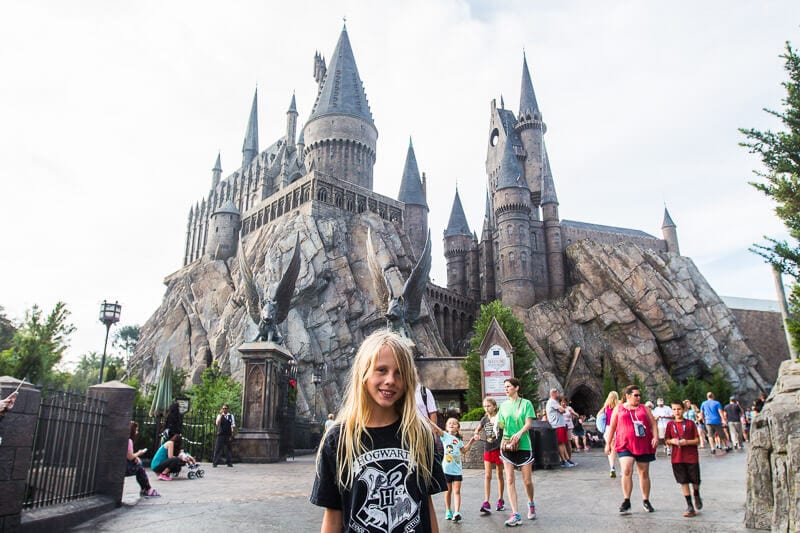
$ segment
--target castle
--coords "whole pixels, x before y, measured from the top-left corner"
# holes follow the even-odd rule
[[[425,174],[420,174],[413,146],[410,141],[397,200],[373,192],[373,169],[378,135],[347,33],[344,26],[328,66],[320,53],[315,53],[313,73],[319,91],[310,116],[298,133],[298,115],[294,94],[287,111],[285,135],[260,152],[258,134],[257,91],[253,101],[243,146],[241,167],[223,179],[219,154],[213,167],[210,192],[189,211],[183,264],[187,266],[204,256],[225,260],[235,255],[240,238],[294,210],[348,216],[369,210],[402,228],[415,255],[423,249],[429,226]],[[480,305],[498,299],[508,306],[527,308],[536,303],[562,297],[570,284],[565,263],[565,247],[584,238],[609,245],[627,240],[648,249],[679,254],[676,227],[665,207],[661,239],[641,231],[560,219],[555,184],[544,140],[547,128],[537,101],[524,53],[518,114],[505,108],[504,100],[492,102],[487,139],[485,216],[480,238],[469,227],[457,189],[443,239],[447,269],[447,288],[429,284],[426,296],[443,343],[452,354],[464,354],[464,342]]]

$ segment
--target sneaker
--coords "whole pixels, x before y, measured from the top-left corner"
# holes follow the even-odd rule
[[[631,505],[630,500],[625,499],[623,502],[620,506],[619,511],[622,514],[630,514],[631,512]]]
[[[716,453],[716,449],[712,448],[711,448],[710,452],[713,456]]]
[[[649,501],[650,500],[643,500],[643,507],[646,511],[651,513],[655,511],[655,510]]]
[[[231,464],[227,464],[227,467],[232,467],[235,465]]]
[[[504,522],[505,526],[510,527],[515,527],[521,524],[521,515],[517,513],[518,514],[512,514],[509,519]]]
[[[726,453],[733,451],[731,450],[733,449],[729,446],[725,448]]]
[[[172,481],[172,477],[163,473],[159,473],[157,478],[163,481]]]
[[[461,521],[462,517],[461,513],[460,512],[456,512],[453,516],[453,522],[457,522]]]
[[[445,519],[448,520],[452,520],[453,518],[453,514],[451,510],[447,510],[446,512]]]
[[[140,496],[147,498],[154,497],[160,497],[161,495],[155,489],[151,488],[149,489],[140,491]]]
[[[573,467],[578,465],[574,462],[570,460],[567,460],[566,462],[568,466],[569,467]]]
[[[537,518],[535,505],[533,502],[529,502],[528,505],[528,509],[527,518],[530,520],[534,520]]]
[[[504,500],[502,499],[498,499],[496,507],[497,512],[498,511],[502,511],[505,509],[504,504]]]
[[[696,510],[702,510],[703,506],[703,502],[699,494],[695,494],[694,497],[694,501]]]
[[[613,467],[610,471],[609,477],[612,478],[616,478],[616,471]]]
[[[696,513],[694,508],[692,507],[688,507],[687,510],[683,514],[684,517],[692,517],[696,516]]]
[[[486,514],[490,514],[491,512],[491,507],[488,501],[484,501],[482,505],[481,504],[480,512]]]

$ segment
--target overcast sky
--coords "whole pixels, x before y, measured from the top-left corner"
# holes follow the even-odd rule
[[[66,301],[76,327],[68,357],[103,348],[104,327],[96,318],[103,298],[122,303],[122,324],[143,324],[158,307],[164,293],[163,278],[182,266],[188,208],[209,192],[213,164],[219,149],[225,177],[237,169],[254,87],[259,91],[259,132],[262,149],[284,134],[286,110],[295,91],[301,124],[309,114],[317,91],[312,72],[314,51],[330,57],[346,17],[349,36],[379,134],[374,189],[393,198],[397,196],[409,137],[413,138],[420,170],[427,173],[434,260],[432,278],[443,286],[446,281],[441,241],[457,183],[471,228],[480,233],[483,216],[490,99],[503,97],[507,108],[518,111],[523,49],[527,56],[538,101],[548,128],[546,137],[562,218],[639,229],[659,236],[665,202],[678,228],[681,252],[693,259],[719,295],[775,299],[771,271],[747,249],[765,235],[784,235],[770,202],[748,184],[759,161],[740,146],[738,127],[777,128],[762,107],[779,108],[786,77],[780,55],[787,39],[800,46],[800,1],[555,2],[464,0],[236,2],[0,1],[0,305],[16,321],[35,303],[49,311],[58,300]]]

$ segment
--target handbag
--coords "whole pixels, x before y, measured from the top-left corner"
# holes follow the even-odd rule
[[[515,441],[508,439],[504,439],[501,444],[502,450],[507,451],[513,452],[519,450],[520,439]],[[521,411],[521,399],[518,399],[517,412],[515,417],[515,421],[519,427],[519,415]]]

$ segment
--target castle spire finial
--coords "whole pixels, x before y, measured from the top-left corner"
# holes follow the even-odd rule
[[[398,196],[398,200],[406,204],[421,205],[427,207],[426,197],[422,186],[422,182],[419,171],[411,138],[409,138],[409,144]]]
[[[527,115],[540,117],[541,113],[539,109],[538,104],[533,87],[531,77],[529,71],[525,52],[523,51],[523,67],[520,97],[519,117],[523,117]]]

